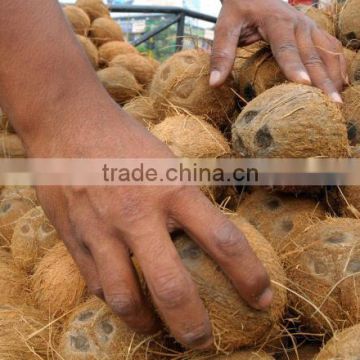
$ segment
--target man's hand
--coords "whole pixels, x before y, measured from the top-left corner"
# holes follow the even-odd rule
[[[212,55],[212,72],[210,82],[211,86],[219,86],[225,81],[232,69],[238,45],[247,45],[262,39],[268,42],[277,61],[285,76],[291,81],[304,84],[311,84],[320,88],[336,102],[342,102],[339,93],[347,81],[346,68],[346,62],[340,42],[316,25],[311,19],[281,0],[223,0],[223,6],[216,27],[214,45]]]

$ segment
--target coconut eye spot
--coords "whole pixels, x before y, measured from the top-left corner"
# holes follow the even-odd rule
[[[346,272],[351,274],[358,273],[360,272],[360,259],[355,259],[350,261],[347,267]]]
[[[287,233],[289,233],[292,229],[293,231],[294,225],[294,224],[292,220],[288,219],[289,220],[283,220],[281,224],[281,228]]]
[[[171,70],[170,66],[166,66],[168,67],[165,67],[161,73],[161,79],[164,81],[166,81],[169,77]]]
[[[270,147],[273,142],[273,138],[268,127],[266,125],[259,129],[257,133],[256,132],[255,141],[257,146],[263,149]]]
[[[12,206],[11,203],[8,202],[4,204],[1,206],[1,212],[3,212],[4,213],[9,211]]]
[[[87,338],[83,335],[71,335],[70,337],[70,341],[71,347],[77,350],[78,351],[85,352],[89,351],[90,348],[90,344]]]
[[[192,79],[187,79],[183,81],[182,82],[175,90],[177,96],[184,99],[188,98],[191,94],[194,88],[194,80]]]
[[[108,321],[104,321],[101,323],[101,327],[103,331],[106,335],[111,335],[109,334],[113,333],[114,329],[113,325]]]
[[[23,225],[21,228],[21,232],[24,234],[28,233],[30,230],[30,226],[27,224]]]
[[[186,259],[195,260],[199,258],[201,256],[202,252],[200,248],[195,244],[190,244],[181,250],[180,255],[182,259]]]
[[[266,207],[271,210],[275,210],[279,208],[280,208],[281,204],[280,200],[276,198],[273,198],[269,200],[266,203]]]
[[[82,313],[78,316],[78,320],[82,322],[86,321],[90,319],[94,316],[94,313],[91,311],[87,311]]]
[[[183,61],[188,64],[194,64],[196,60],[195,59],[193,56],[186,56],[182,57]]]
[[[250,111],[246,112],[243,116],[243,121],[247,124],[248,124],[254,120],[255,118],[259,113],[258,111]]]
[[[357,136],[357,129],[355,125],[354,126],[354,122],[350,121],[347,126],[348,141],[349,140],[351,142],[355,141]]]
[[[251,84],[247,84],[244,89],[244,94],[245,100],[249,101],[253,100],[256,96],[256,92],[254,88]]]
[[[346,234],[338,232],[337,233],[333,233],[330,237],[328,237],[325,241],[330,244],[334,244],[335,245],[344,243],[346,240]]]

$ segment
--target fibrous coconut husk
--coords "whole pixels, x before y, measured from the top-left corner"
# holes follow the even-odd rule
[[[150,88],[150,96],[155,100],[155,108],[158,109],[162,118],[184,110],[195,115],[206,116],[219,126],[228,124],[231,116],[235,109],[236,101],[236,97],[231,88],[234,80],[230,77],[222,87],[214,89],[209,86],[210,70],[210,56],[206,51],[199,49],[178,52],[160,66],[156,72]]]
[[[16,267],[14,263],[10,253],[0,248],[0,306],[6,304],[21,304],[25,303],[28,297],[29,293],[28,279],[26,273]]]
[[[350,75],[351,82],[354,84],[357,82],[360,82],[360,53],[358,52],[352,62],[351,70]]]
[[[57,232],[51,224],[41,208],[42,207],[38,207],[31,210],[19,219],[15,227],[10,246],[11,252],[15,263],[19,268],[31,273],[35,265],[47,252],[51,248],[60,241]]]
[[[273,303],[268,311],[258,311],[251,308],[241,299],[231,283],[222,272],[220,268],[186,235],[178,235],[175,239],[175,245],[184,264],[198,287],[199,293],[209,314],[213,329],[214,345],[218,351],[232,351],[248,345],[255,346],[268,341],[269,334],[273,332],[282,318],[287,301],[286,292],[282,287],[273,286],[274,296]],[[255,252],[266,268],[271,279],[281,284],[285,284],[285,276],[277,256],[271,246],[257,230],[243,219],[237,216],[231,219],[244,234]]]
[[[26,155],[24,147],[21,140],[16,134],[10,133],[6,130],[2,130],[1,132],[0,130],[0,158],[19,158],[26,157]]]
[[[21,305],[17,306],[1,305],[0,308],[0,358],[3,360],[38,360],[44,358],[51,358],[51,337],[48,325],[48,321],[46,315],[40,311],[30,306]]]
[[[78,7],[76,6],[68,5],[66,6],[65,6],[63,10],[67,18],[72,26],[75,33],[83,36],[87,36],[88,33],[90,28],[91,22],[89,17],[85,11]]]
[[[297,311],[303,324],[310,330],[318,334],[325,333],[332,333],[336,330],[352,326],[360,321],[360,295],[358,291],[360,282],[360,220],[344,218],[334,218],[321,221],[308,228],[292,241],[293,248],[286,254],[287,272],[290,287],[289,300],[292,308]]]
[[[248,220],[257,230],[261,232],[274,248],[278,254],[286,254],[294,238],[303,232],[309,227],[321,219],[325,219],[326,215],[326,209],[320,204],[316,200],[303,197],[296,197],[291,194],[286,194],[278,192],[271,192],[260,187],[244,198],[237,210],[238,214]]]
[[[139,53],[137,49],[132,45],[129,43],[125,41],[111,41],[104,44],[99,47],[99,53],[100,61],[106,65],[110,63],[117,55],[127,55],[132,53],[137,54]]]
[[[360,344],[359,340],[360,334],[360,324],[359,324],[352,327],[342,331],[336,333],[332,339],[327,342],[327,343],[315,359],[316,360],[354,360],[358,359],[360,352]]]
[[[299,347],[292,351],[282,355],[278,360],[314,360],[317,355],[319,354],[320,350],[320,346],[321,345],[313,343],[315,344],[306,344]]]
[[[344,55],[346,60],[347,66],[347,74],[349,82],[351,83],[355,82],[356,70],[354,69],[354,65],[356,61],[356,59],[357,53],[354,51],[350,49],[344,47],[343,50]],[[360,72],[359,75],[359,79],[357,80],[360,80]]]
[[[91,20],[92,21],[100,17],[110,17],[110,13],[109,10],[102,0],[77,0],[75,4],[75,5],[83,10],[87,13]]]
[[[347,125],[348,133],[348,137],[350,144],[354,146],[360,143],[360,100],[359,102],[360,96],[360,84],[354,85],[347,88],[342,94],[343,103],[342,110],[343,115]]]
[[[149,97],[143,96],[139,96],[134,98],[124,105],[123,109],[141,123],[149,129],[155,124],[159,123],[160,119],[158,114],[154,106],[154,101]]]
[[[265,46],[259,50],[245,61],[237,73],[238,90],[242,98],[246,101],[250,101],[268,89],[269,89],[286,81],[286,78],[282,72],[269,47]]]
[[[347,0],[344,4],[340,12],[338,22],[338,26],[340,34],[340,38],[345,46],[357,49],[360,48],[360,0]]]
[[[331,17],[328,13],[321,9],[316,8],[313,6],[301,6],[299,9],[307,16],[313,20],[320,29],[324,30],[330,34],[334,36],[336,35],[336,24],[332,16]]]
[[[11,124],[7,115],[7,113],[6,115],[0,107],[0,132],[6,132],[15,133],[15,131]]]
[[[120,25],[115,21],[110,18],[106,17],[102,17],[96,19],[92,22],[90,30],[89,35],[93,42],[98,46],[100,46],[110,41],[124,41],[124,36]]]
[[[95,69],[97,69],[99,64],[99,56],[98,51],[96,47],[90,39],[84,36],[78,35],[77,34],[77,38],[84,50],[92,65]]]
[[[131,53],[124,55],[118,55],[110,61],[109,67],[116,66],[121,66],[133,73],[138,82],[143,85],[146,86],[150,84],[154,76],[156,69],[151,61],[146,57],[139,54]]]
[[[268,90],[249,103],[243,110],[234,124],[232,129],[233,149],[242,156],[262,158],[294,158],[325,157],[336,158],[349,156],[349,147],[345,122],[338,106],[334,103],[318,89],[309,86],[293,84],[283,84]]]
[[[218,158],[230,154],[231,150],[227,141],[221,132],[208,123],[201,117],[188,115],[179,115],[166,118],[166,119],[152,128],[151,131],[158,139],[167,144],[174,154],[179,157],[186,158]]]
[[[0,238],[0,245],[8,245],[10,244],[14,229],[16,225],[18,220],[27,212],[38,205],[35,190],[30,187],[22,187],[10,186],[2,189],[0,200],[0,231],[2,235]]]
[[[32,296],[39,307],[45,311],[50,311],[51,314],[59,316],[71,310],[83,301],[86,290],[86,285],[75,263],[65,247],[63,243],[58,243],[49,250],[37,265],[31,280]]]
[[[205,353],[207,352],[190,352],[182,357],[181,356],[181,360],[275,360],[272,356],[262,351],[242,350],[244,351],[238,351],[231,354],[224,355]]]
[[[103,359],[114,360],[123,359],[144,360],[161,359],[166,358],[166,352],[170,356],[159,334],[152,336],[144,336],[135,333],[131,330],[121,321],[119,317],[112,313],[109,307],[98,299],[91,298],[72,313],[65,325],[61,335],[58,350],[63,359],[80,360],[94,360]]]
[[[100,70],[97,73],[99,79],[105,88],[115,101],[119,103],[119,104],[123,104],[140,95],[142,91],[142,88],[135,78],[133,74],[123,67],[118,66],[116,67],[111,67]]]

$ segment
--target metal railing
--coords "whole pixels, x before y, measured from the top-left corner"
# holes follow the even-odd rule
[[[132,42],[133,46],[138,46],[144,43],[153,37],[164,31],[173,25],[177,23],[176,42],[176,50],[178,51],[183,50],[185,30],[185,20],[187,17],[216,24],[217,18],[209,15],[204,14],[194,11],[178,7],[158,6],[137,6],[133,5],[125,6],[110,5],[110,11],[114,13],[132,13],[155,14],[170,14],[175,16],[175,18],[170,19],[154,29],[145,33],[137,39]]]

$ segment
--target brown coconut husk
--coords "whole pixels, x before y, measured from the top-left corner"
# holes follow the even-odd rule
[[[30,306],[21,305],[21,306],[0,305],[0,358],[3,360],[27,360],[52,359],[51,332],[48,325],[48,321],[46,315],[40,311]]]
[[[71,310],[83,301],[86,291],[86,286],[84,280],[79,271],[76,265],[63,243],[58,243],[49,250],[37,265],[31,280],[32,295],[37,305],[45,311],[49,311],[53,315],[60,316]]]
[[[75,4],[75,5],[83,10],[87,13],[91,20],[92,21],[96,19],[96,18],[105,17],[110,17],[110,13],[108,7],[104,4],[103,0],[77,0]]]
[[[117,66],[103,69],[98,71],[97,74],[99,79],[102,83],[105,88],[115,101],[120,104],[124,104],[137,96],[139,96],[143,90],[140,84],[138,83],[133,74],[123,67]]]
[[[0,130],[1,134],[3,132],[9,133],[7,132],[14,133],[15,133],[15,131],[11,124],[7,115],[7,113],[6,115],[0,107]]]
[[[309,330],[319,334],[331,334],[336,330],[352,326],[360,321],[360,296],[358,291],[360,276],[360,222],[354,219],[342,218],[334,218],[321,221],[307,229],[293,241],[293,247],[286,256],[287,270],[290,290],[289,301],[293,309],[297,311],[302,322]]]
[[[159,123],[160,119],[158,114],[154,106],[154,101],[149,97],[143,96],[139,96],[134,98],[130,101],[124,105],[123,109],[141,123],[149,129],[155,124]]]
[[[214,345],[218,351],[230,352],[245,346],[263,345],[263,343],[269,341],[269,336],[281,321],[287,300],[284,288],[273,286],[274,296],[273,303],[268,311],[258,311],[251,308],[241,299],[233,286],[220,269],[187,235],[178,235],[175,239],[175,245],[184,264],[198,287],[199,293],[209,314],[213,329]],[[277,283],[285,284],[285,276],[277,256],[271,246],[257,230],[243,219],[237,216],[231,219],[244,234],[259,258],[263,263],[267,270],[271,279]]]
[[[332,339],[327,342],[327,343],[315,359],[316,360],[356,360],[360,353],[360,344],[359,340],[360,336],[360,324],[359,324],[352,327],[342,331],[336,333]]]
[[[109,360],[126,359],[140,360],[165,359],[167,354],[171,359],[172,352],[165,347],[163,339],[159,335],[147,336],[136,334],[125,325],[118,316],[112,313],[110,309],[106,304],[95,298],[91,298],[85,303],[76,309],[65,323],[63,331],[60,337],[58,352],[61,356],[61,359],[82,360],[92,360],[105,359]]]
[[[138,82],[143,85],[146,86],[150,84],[154,76],[156,69],[151,61],[147,57],[137,54],[130,53],[125,55],[117,55],[109,64],[110,67],[117,66],[121,66],[125,68],[132,73],[133,73]]]
[[[360,48],[360,0],[346,0],[339,14],[338,25],[339,30],[340,34],[339,33],[340,38],[345,46],[356,49]]]
[[[77,38],[84,50],[92,65],[95,69],[97,69],[99,65],[99,56],[97,48],[89,38],[79,35],[77,35]]]
[[[73,29],[75,33],[86,37],[90,29],[91,21],[89,17],[85,11],[78,7],[76,6],[68,5],[66,6],[65,6],[63,10]]]
[[[337,199],[339,207],[340,214],[345,217],[360,219],[360,186],[346,186],[337,189]]]
[[[210,55],[203,50],[199,49],[178,52],[163,63],[156,72],[150,88],[150,96],[155,100],[155,108],[158,109],[162,118],[173,115],[180,111],[190,112],[195,115],[206,116],[219,126],[225,125],[230,123],[230,118],[235,109],[236,101],[236,97],[234,92],[231,88],[234,80],[230,77],[222,87],[214,89],[209,86],[210,68]]]
[[[154,126],[151,130],[154,135],[169,146],[169,147],[176,156],[184,158],[217,158],[231,154],[230,146],[221,132],[208,123],[201,117],[188,115],[179,115],[177,116],[169,117],[160,123]]]
[[[0,245],[4,245],[9,246],[11,241],[16,224],[21,217],[30,210],[38,205],[35,190],[30,187],[16,187],[11,186],[2,188],[0,199],[0,230],[1,234],[0,239]]]
[[[111,41],[104,44],[99,47],[99,53],[100,61],[104,64],[109,64],[116,56],[120,55],[135,54],[139,54],[138,50],[132,45],[129,43],[125,41]]]
[[[306,230],[310,226],[322,219],[326,219],[326,209],[320,204],[316,200],[303,197],[296,197],[291,194],[286,194],[278,192],[271,192],[260,187],[244,198],[237,210],[238,214],[248,220],[257,230],[261,232],[274,248],[278,254],[282,255],[286,254],[291,246],[293,239]]]
[[[12,304],[12,305],[25,303],[28,298],[29,292],[28,279],[25,272],[17,268],[14,263],[10,253],[0,248],[0,306],[6,304]]]
[[[302,6],[297,8],[307,16],[313,20],[320,29],[324,30],[330,34],[334,36],[336,35],[336,24],[333,17],[325,11],[321,9],[316,8],[312,6]]]
[[[238,71],[237,81],[238,83],[238,90],[241,97],[246,101],[250,101],[268,89],[285,82],[286,78],[282,72],[277,62],[273,56],[270,47],[265,46],[246,60]]]
[[[350,74],[350,79],[353,84],[357,83],[355,82],[360,82],[360,52],[358,52],[354,58],[352,62]]]
[[[21,140],[16,134],[10,133],[5,130],[1,131],[0,129],[0,158],[21,158],[26,157],[26,153],[23,144]]]
[[[278,360],[315,360],[316,356],[319,354],[320,350],[320,344],[315,343],[313,344],[306,344],[299,347],[298,347],[292,351],[284,354],[280,356]]]
[[[95,45],[100,46],[110,41],[124,41],[124,37],[123,32],[120,25],[115,21],[110,18],[105,17],[101,17],[96,19],[92,22],[90,30],[89,35]]]
[[[355,82],[355,73],[353,72],[353,68],[355,61],[357,53],[354,51],[350,49],[348,49],[344,47],[343,50],[344,55],[346,60],[347,66],[347,74],[349,82],[351,83]]]
[[[182,357],[181,356],[181,360],[274,360],[274,357],[262,351],[248,350],[244,350],[242,351],[238,351],[234,353],[225,355],[213,354],[208,353],[204,352],[190,352]]]
[[[345,122],[338,106],[334,103],[318,89],[308,86],[289,83],[277,86],[268,90],[252,101],[245,107],[233,126],[232,132],[233,148],[240,156],[263,158],[297,158],[324,157],[337,158],[349,156],[349,147]]]
[[[16,266],[30,273],[34,268],[35,265],[47,252],[51,248],[60,241],[56,231],[44,213],[41,207],[38,207],[27,212],[24,216],[20,218],[15,227],[10,246],[11,252]]]
[[[347,125],[348,133],[348,137],[350,144],[354,146],[360,143],[360,100],[359,102],[360,96],[360,84],[354,85],[347,88],[342,94],[343,103],[342,110],[343,115]]]

